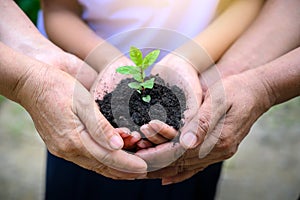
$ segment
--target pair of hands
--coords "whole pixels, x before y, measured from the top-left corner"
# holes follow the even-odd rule
[[[270,107],[270,103],[267,98],[269,94],[265,87],[259,80],[255,79],[256,75],[255,72],[247,72],[217,81],[215,84],[203,86],[203,92],[200,86],[199,75],[194,69],[191,64],[180,58],[173,55],[169,55],[153,68],[152,74],[158,74],[171,85],[175,84],[183,89],[187,97],[187,105],[188,109],[185,113],[185,125],[181,130],[180,141],[179,145],[169,141],[177,135],[176,131],[167,125],[155,120],[146,125],[142,126],[141,130],[147,138],[152,142],[159,145],[155,147],[140,150],[134,155],[137,155],[147,162],[149,173],[146,175],[150,178],[162,178],[162,183],[167,184],[179,182],[189,178],[209,165],[230,158],[237,150],[239,144],[247,134],[255,121]],[[113,86],[108,90],[110,91],[114,88],[115,82],[109,78],[105,79],[105,75],[100,75],[96,83],[100,92],[102,83]],[[201,79],[217,79],[220,77],[212,77],[208,71],[201,74]],[[119,77],[115,72],[114,67],[111,67],[112,77]],[[102,94],[96,93],[95,98],[101,98]],[[201,106],[202,96],[205,92],[203,102]],[[108,71],[102,73],[105,74],[110,72]],[[221,75],[215,72],[216,76]],[[180,75],[176,76],[179,71]],[[262,96],[266,97],[264,100]]]
[[[49,66],[29,77],[38,77],[37,80],[28,81],[22,89],[31,100],[22,104],[30,113],[38,131],[45,142],[50,152],[58,156],[73,162],[83,167],[97,172],[111,178],[118,179],[124,179],[145,178],[147,170],[155,170],[146,175],[151,178],[163,178],[163,184],[179,182],[188,178],[209,165],[232,156],[237,149],[238,145],[248,132],[253,123],[266,109],[265,105],[257,104],[263,86],[255,84],[255,79],[250,79],[246,74],[229,77],[209,87],[201,107],[202,91],[199,82],[199,78],[197,73],[190,64],[179,58],[175,58],[171,55],[162,60],[152,71],[153,75],[159,73],[171,86],[175,84],[182,88],[187,96],[187,103],[188,109],[185,114],[185,125],[182,129],[180,144],[171,142],[163,143],[178,134],[174,130],[166,125],[154,121],[142,128],[143,133],[146,133],[145,129],[151,129],[151,135],[144,134],[153,142],[160,145],[155,147],[142,150],[133,155],[121,150],[123,142],[119,135],[122,131],[114,129],[99,112],[98,108],[87,89],[91,85],[91,81],[97,74],[81,61],[75,57],[53,47],[53,55],[37,58],[44,62],[61,69],[60,65],[69,67],[63,69],[66,73]],[[98,85],[102,82],[105,89],[100,91],[111,91],[117,82],[123,78],[115,73],[115,68],[130,61],[122,57],[99,75],[94,85]],[[190,144],[186,143],[183,138],[186,133],[193,133],[188,137]],[[68,73],[77,78],[82,84],[67,74]],[[179,71],[182,76],[173,76]],[[93,93],[97,95],[104,95],[104,93]],[[89,74],[83,77],[82,74]],[[226,93],[226,100],[223,98]]]

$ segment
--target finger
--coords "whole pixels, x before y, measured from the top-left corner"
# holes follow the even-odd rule
[[[124,144],[122,138],[101,113],[98,107],[88,91],[79,83],[78,83],[75,89],[74,94],[74,113],[78,115],[78,116],[82,122],[86,127],[88,131],[96,142],[105,148],[109,150],[114,150],[121,149]]]
[[[153,145],[150,141],[143,139],[141,139],[141,140],[137,142],[137,147],[140,149],[146,149],[152,147]]]
[[[69,154],[72,156],[67,156],[63,158],[78,165],[84,168],[95,172],[109,178],[116,179],[122,179],[131,180],[135,178],[145,177],[146,173],[135,174],[137,173],[129,173],[120,171],[110,168],[97,160],[93,157],[85,147],[80,145],[81,146],[77,146],[78,150],[79,151],[77,153],[73,154]],[[84,131],[86,130],[81,130]]]
[[[149,122],[149,127],[150,127],[155,131],[163,136],[163,137],[171,140],[176,137],[178,133],[173,127],[166,124],[158,120],[153,120]]]
[[[120,128],[115,128],[115,131],[118,132],[123,139],[131,136],[130,130],[127,128],[122,128],[124,127]]]
[[[147,162],[148,166],[148,171],[152,171],[160,169],[165,167],[169,165],[179,158],[181,156],[182,156],[185,151],[185,149],[178,143],[169,142],[157,146],[152,148],[144,149],[140,150],[135,154]]]
[[[146,173],[147,167],[147,166],[145,162],[140,158],[134,155],[124,152],[126,151],[120,150],[114,151],[110,151],[98,145],[88,133],[84,131],[80,134],[80,138],[85,147],[89,152],[96,159],[103,164],[109,167],[122,172],[131,173],[136,173],[137,175]]]
[[[152,129],[149,125],[145,124],[146,125],[143,125],[140,129],[143,134],[144,134],[147,139],[155,144],[160,144],[168,141],[167,139],[158,134],[157,133],[157,132]]]
[[[218,122],[220,118],[224,116],[226,112],[226,103],[225,99],[224,92],[222,85],[218,85],[208,91],[207,95],[197,114],[193,117],[194,118],[183,127],[181,136],[180,137],[180,142],[184,147],[188,149],[190,148],[194,148],[200,144],[204,139],[206,135],[210,133]]]
[[[217,125],[211,133],[207,135],[207,136],[201,145],[199,151],[199,158],[201,159],[207,156],[213,149],[218,142],[220,138],[224,123],[225,119],[225,116],[223,116],[219,121]]]
[[[124,140],[124,146],[123,148],[128,150],[133,149],[137,146],[137,142],[140,141],[141,137],[139,133],[137,132],[132,132],[131,136],[130,134],[129,137],[123,138]]]

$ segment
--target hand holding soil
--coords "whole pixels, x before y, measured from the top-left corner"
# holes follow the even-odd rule
[[[142,126],[141,130],[147,138],[156,144],[159,144],[173,140],[173,141],[153,148],[141,150],[135,153],[146,161],[151,170],[159,169],[163,167],[167,166],[179,158],[184,153],[185,149],[181,145],[177,144],[175,146],[173,138],[178,137],[181,139],[179,133],[187,131],[191,125],[190,121],[191,121],[199,108],[201,103],[202,91],[199,81],[198,74],[194,67],[184,59],[174,54],[169,54],[156,65],[154,67],[151,72],[153,74],[158,74],[170,85],[176,85],[181,88],[184,93],[186,100],[186,110],[184,111],[183,126],[179,131],[174,129],[173,127],[161,121],[155,120],[150,121],[148,124]],[[196,140],[196,138],[184,138],[190,141]]]
[[[170,150],[178,140],[178,131],[181,130],[186,121],[190,120],[196,112],[200,105],[202,94],[197,72],[191,65],[183,59],[170,53],[152,69],[152,74],[156,74],[146,78],[139,83],[137,82],[141,78],[126,78],[123,74],[123,80],[115,87],[109,84],[116,80],[120,80],[121,76],[114,73],[115,67],[108,69],[114,77],[108,75],[104,72],[99,75],[92,91],[102,113],[107,119],[116,129],[124,140],[124,149],[133,151],[148,162],[148,168],[161,168],[171,163],[179,157],[182,153],[174,155],[164,154],[164,155],[157,155],[155,150],[157,145],[171,141],[170,145],[163,145],[159,147],[160,151],[164,151],[164,148]],[[138,70],[133,66],[125,65],[122,70],[127,74],[132,70]],[[143,83],[149,80],[154,80],[153,88],[144,88]],[[158,162],[162,156],[164,156],[164,164],[152,162],[154,154]],[[145,101],[144,96],[150,96],[149,102]],[[118,66],[123,66],[120,61]],[[133,82],[136,87],[128,87],[133,85]]]

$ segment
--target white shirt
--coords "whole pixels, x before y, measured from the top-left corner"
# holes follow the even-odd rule
[[[211,21],[215,14],[219,0],[77,0],[83,7],[82,18],[96,34],[118,47],[122,52],[128,52],[131,45],[141,48],[153,48],[166,49],[166,51],[170,51],[189,39],[200,33]],[[40,18],[38,22],[39,29],[43,32],[43,22]]]

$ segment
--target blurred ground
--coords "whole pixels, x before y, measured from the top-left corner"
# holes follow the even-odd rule
[[[236,155],[232,158],[226,161],[220,182],[217,200],[251,200],[255,199],[268,200],[296,200],[300,192],[300,99],[299,97],[291,101],[273,108],[269,111],[255,124],[250,133],[242,143]],[[0,104],[0,199],[7,200],[21,199],[24,200],[38,200],[43,198],[44,186],[45,160],[46,151],[43,143],[36,132],[29,116],[23,109],[14,103],[6,100]]]

